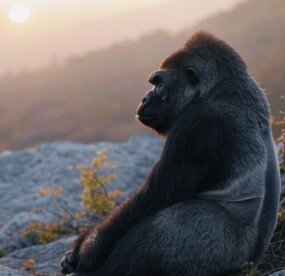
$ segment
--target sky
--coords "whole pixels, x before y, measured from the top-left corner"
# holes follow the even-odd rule
[[[60,62],[75,54],[83,54],[88,51],[106,47],[118,41],[123,41],[127,39],[135,39],[142,35],[159,29],[163,29],[174,32],[219,11],[229,9],[235,4],[246,0],[126,0],[0,0],[0,36],[1,40],[0,47],[0,76],[8,72],[15,72],[30,69],[34,69],[55,61]],[[17,19],[8,17],[15,6],[23,6],[29,10],[30,16],[26,22],[16,23]]]
[[[0,5],[0,22],[7,26],[11,23],[8,17],[9,12],[13,7],[18,5],[25,6],[31,10],[31,24],[35,30],[45,27],[51,28],[53,26],[61,23],[66,24],[77,24],[80,22],[85,22],[92,19],[104,19],[134,10],[159,4],[169,2],[170,0],[128,0],[51,0],[1,0]]]
[[[123,12],[132,9],[138,8],[143,6],[147,6],[163,2],[171,1],[169,0],[146,0],[142,1],[124,0],[71,0],[18,0],[1,0],[1,7],[9,10],[12,6],[19,5],[25,5],[31,8],[36,12],[40,12],[61,11],[65,8],[69,11],[78,11],[78,8],[83,11],[90,11],[90,9],[94,9],[96,14],[100,16],[104,16],[109,15],[115,12]]]

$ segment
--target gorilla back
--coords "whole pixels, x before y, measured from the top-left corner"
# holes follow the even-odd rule
[[[269,121],[269,108],[263,92],[255,81],[251,78],[241,57],[226,43],[205,32],[198,32],[183,47],[165,59],[158,70],[150,75],[149,80],[154,86],[145,96],[138,109],[137,119],[143,124],[166,136],[166,142],[161,156],[139,191],[105,220],[77,240],[73,247],[62,260],[63,271],[75,275],[215,275],[232,274],[239,271],[243,262],[252,261],[257,264],[267,247],[274,230],[278,210],[280,187],[279,171]]]

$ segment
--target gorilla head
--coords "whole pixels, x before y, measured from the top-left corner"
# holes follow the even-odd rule
[[[138,113],[137,118],[141,123],[154,129],[161,134],[167,134],[176,118],[190,101],[193,100],[194,96],[199,94],[197,89],[199,80],[196,75],[194,69],[190,68],[166,69],[162,68],[161,70],[152,73],[149,78],[149,82],[154,85],[153,89],[145,95],[138,109]]]
[[[171,127],[184,109],[190,104],[198,103],[210,96],[210,91],[219,81],[232,78],[238,73],[246,70],[246,66],[238,54],[228,45],[224,41],[220,40],[205,32],[200,32],[190,38],[183,47],[165,59],[162,63],[159,70],[150,74],[149,78],[149,82],[154,85],[153,89],[146,94],[139,107],[137,113],[137,119],[143,124],[154,129],[160,134],[167,135]]]

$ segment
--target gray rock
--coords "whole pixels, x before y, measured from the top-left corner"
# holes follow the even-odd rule
[[[21,237],[21,233],[26,229],[27,225],[33,222],[40,222],[44,224],[50,223],[55,219],[49,214],[44,213],[42,214],[38,214],[23,212],[17,215],[16,215],[3,226],[0,230],[0,244],[2,249],[6,254],[20,248],[30,245]]]
[[[75,237],[69,237],[50,243],[46,245],[41,245],[33,246],[17,250],[11,253],[0,259],[0,264],[1,264],[14,269],[21,269],[22,265],[30,258],[35,260],[35,267],[36,271],[41,273],[45,275],[55,275],[59,273],[60,269],[60,260],[65,252],[70,246]]]
[[[160,154],[164,141],[159,138],[149,135],[131,137],[127,143],[109,143],[105,142],[87,145],[68,142],[58,142],[40,145],[39,147],[21,151],[0,153],[0,188],[1,192],[0,199],[0,221],[4,222],[0,226],[0,245],[6,255],[0,259],[0,264],[19,270],[23,264],[30,258],[36,259],[36,270],[47,275],[54,275],[59,272],[59,260],[70,245],[72,238],[63,239],[46,245],[34,246],[29,246],[21,236],[21,232],[32,222],[50,223],[58,218],[52,213],[58,213],[60,209],[55,200],[49,197],[37,197],[37,192],[43,188],[61,186],[64,198],[74,212],[80,210],[80,203],[81,187],[76,183],[80,175],[76,167],[80,164],[90,165],[97,151],[103,148],[107,148],[110,162],[115,164],[117,178],[109,185],[109,189],[121,189],[126,197],[133,193],[139,186]],[[27,275],[22,273],[0,267],[0,275]]]
[[[80,203],[81,187],[76,183],[80,175],[76,167],[80,164],[90,165],[97,151],[103,148],[107,148],[110,162],[116,164],[117,179],[109,185],[109,189],[121,189],[126,197],[136,191],[160,154],[164,141],[151,135],[131,137],[127,143],[109,143],[105,142],[87,145],[68,142],[59,142],[41,145],[38,147],[26,150],[13,152],[5,152],[0,155],[0,188],[1,192],[0,199],[0,221],[4,222],[0,226],[0,245],[6,255],[0,259],[0,276],[25,276],[29,274],[20,270],[23,264],[30,258],[36,261],[35,269],[43,275],[60,275],[59,260],[69,247],[75,237],[69,237],[44,245],[30,246],[21,236],[21,232],[32,222],[51,223],[57,219],[56,213],[61,209],[54,199],[47,197],[37,197],[37,192],[42,188],[61,186],[64,198],[74,212],[80,210]],[[271,274],[273,276],[285,276],[285,270]],[[285,184],[285,174],[283,178]]]
[[[278,271],[271,274],[268,276],[285,276],[285,268],[284,270]]]
[[[59,143],[45,144],[33,149],[15,152],[6,152],[0,155],[0,179],[1,197],[0,206],[2,211],[0,214],[0,220],[6,222],[18,213],[38,209],[51,209],[51,211],[57,211],[58,206],[51,206],[49,198],[38,198],[36,195],[40,188],[59,186],[63,186],[63,195],[70,203],[71,207],[78,211],[80,207],[80,195],[81,187],[75,183],[79,177],[77,166],[81,164],[89,165],[98,150],[103,148],[107,148],[109,157],[111,162],[117,165],[117,178],[110,186],[110,188],[117,188],[126,192],[126,196],[132,193],[143,180],[149,169],[159,154],[163,143],[161,139],[150,136],[137,136],[132,138],[126,143],[109,143],[105,142],[86,145],[67,142],[63,143]]]
[[[0,276],[26,276],[31,275],[23,271],[17,271],[13,269],[0,265]]]

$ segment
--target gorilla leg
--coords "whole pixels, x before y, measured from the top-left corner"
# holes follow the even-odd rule
[[[98,276],[110,276],[112,275],[123,276],[179,275],[222,275],[238,271],[243,263],[250,260],[251,256],[252,250],[249,246],[254,244],[255,235],[253,227],[240,225],[231,219],[223,208],[216,204],[205,201],[195,200],[174,205],[157,213],[143,221],[127,233],[115,246],[110,256],[97,272],[92,274]]]

